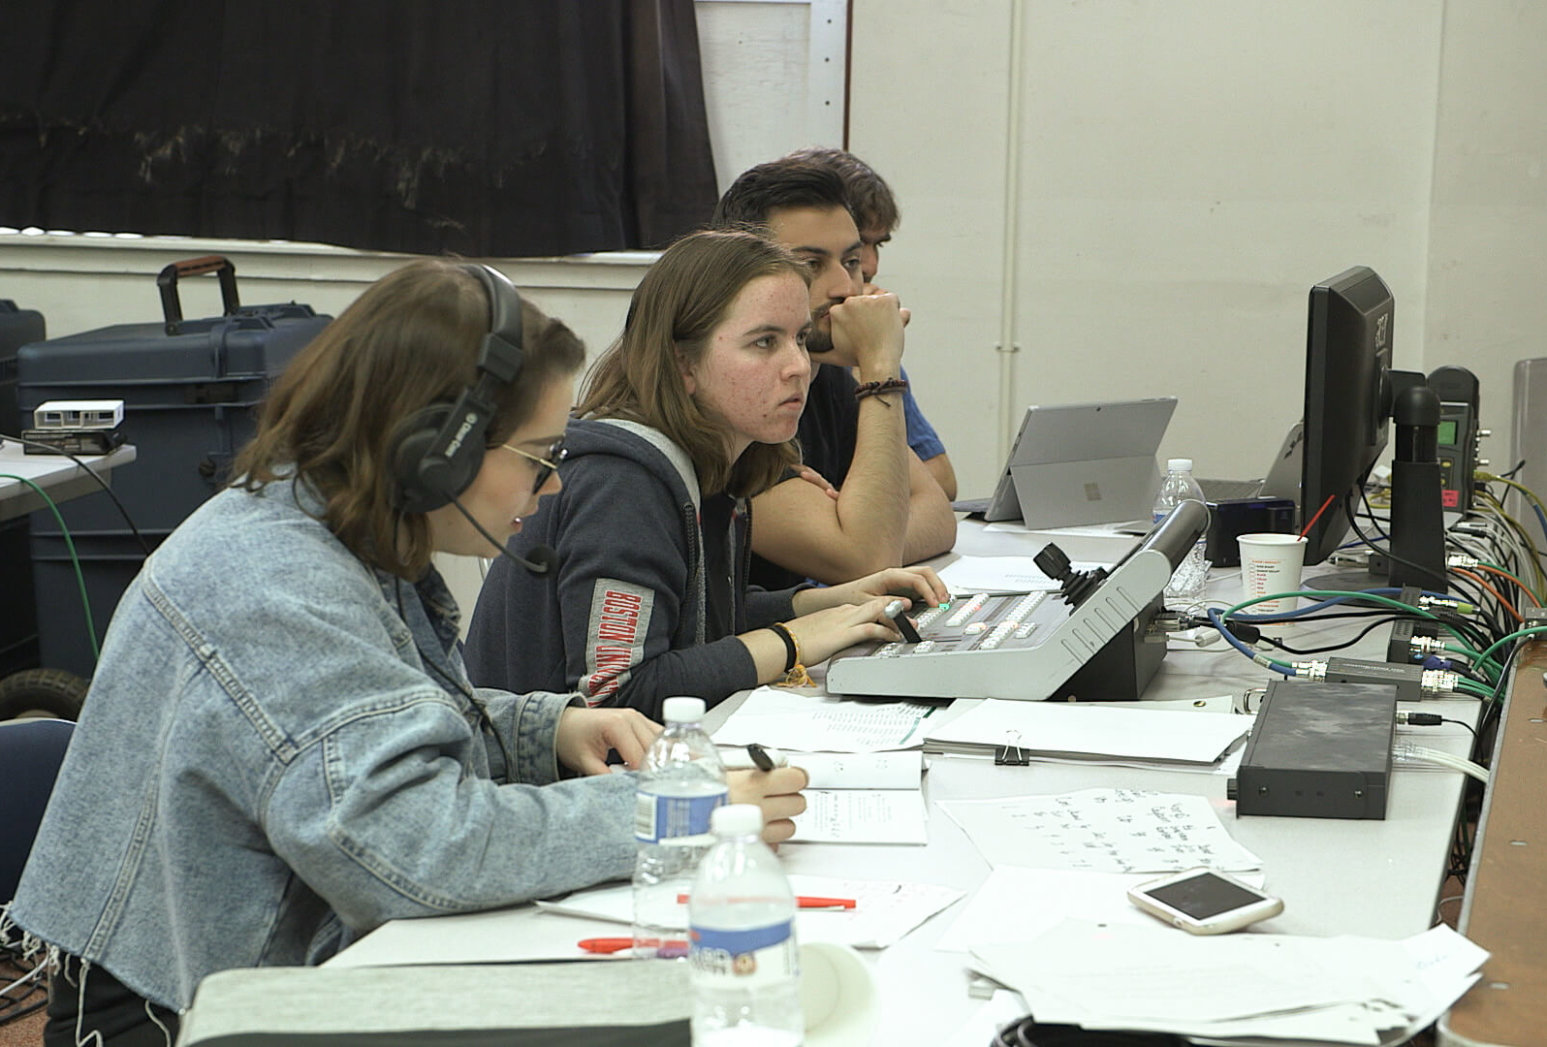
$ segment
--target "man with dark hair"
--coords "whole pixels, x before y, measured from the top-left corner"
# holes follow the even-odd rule
[[[789,479],[753,499],[752,549],[763,562],[754,564],[753,580],[770,587],[807,577],[831,584],[936,555],[954,545],[955,518],[943,489],[907,444],[901,363],[906,315],[894,294],[862,294],[862,243],[841,177],[825,165],[787,157],[752,168],[737,179],[716,206],[715,224],[759,227],[810,266],[813,327],[806,342],[817,368],[799,431],[805,463],[833,485],[828,493],[804,479]]]
[[[900,209],[888,184],[873,168],[852,153],[831,147],[810,147],[790,153],[785,159],[805,161],[827,167],[843,180],[849,205],[857,224],[861,240],[861,270],[865,294],[881,293],[882,289],[875,285],[881,247],[890,242],[893,232],[900,223]],[[922,412],[910,386],[904,393],[908,443],[940,485],[949,500],[957,496],[957,479],[943,442]]]

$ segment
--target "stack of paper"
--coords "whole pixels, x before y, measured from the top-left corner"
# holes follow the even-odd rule
[[[1310,1042],[1367,1044],[1400,1043],[1437,1019],[1475,982],[1487,953],[1443,925],[1400,942],[1350,937],[1322,938],[1248,933],[1201,937],[1159,925],[1094,924],[1070,920],[1020,942],[979,945],[972,950],[977,964],[987,974],[1021,993],[1039,1021],[1076,1024],[1089,1028],[1165,1031],[1212,1040],[1271,1038]]]
[[[989,700],[945,722],[930,726],[925,735],[926,752],[989,752],[1007,746],[1033,759],[1054,759],[1209,768],[1242,742],[1254,722],[1250,717],[1084,704]]]

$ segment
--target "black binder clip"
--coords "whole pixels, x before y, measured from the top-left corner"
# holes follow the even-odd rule
[[[1009,743],[995,748],[994,757],[995,766],[1028,766],[1030,762],[1030,755],[1021,747],[1018,733],[1013,743]]]

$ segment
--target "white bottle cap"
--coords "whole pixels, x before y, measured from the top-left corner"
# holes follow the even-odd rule
[[[1194,465],[1193,459],[1188,458],[1172,458],[1167,460],[1167,469],[1172,472],[1179,471],[1192,472]]]
[[[662,714],[665,723],[698,723],[704,718],[706,708],[704,700],[698,697],[679,696],[666,698],[662,706]]]
[[[755,835],[760,833],[763,826],[763,817],[761,807],[751,804],[732,804],[714,809],[711,815],[711,830],[717,835]]]

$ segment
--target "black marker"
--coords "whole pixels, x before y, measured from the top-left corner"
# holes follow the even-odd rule
[[[747,753],[759,770],[766,772],[773,770],[776,766],[774,761],[769,755],[765,747],[758,743],[751,743],[746,746]]]

